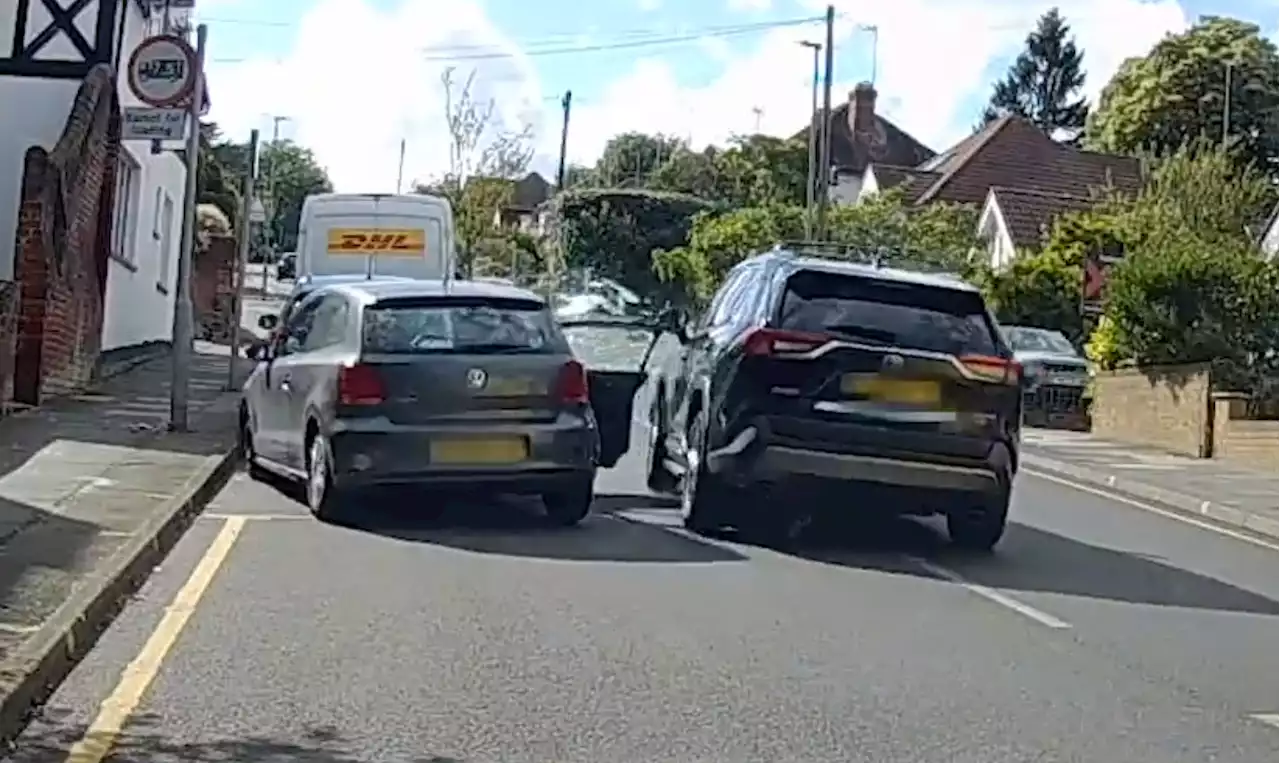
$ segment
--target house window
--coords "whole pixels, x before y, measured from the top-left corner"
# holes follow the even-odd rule
[[[122,150],[119,156],[116,177],[113,220],[112,225],[112,240],[111,255],[121,261],[133,265],[135,260],[134,239],[133,235],[137,217],[139,166],[127,152]]]

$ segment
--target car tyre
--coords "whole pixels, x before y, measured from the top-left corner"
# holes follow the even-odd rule
[[[1005,532],[1012,489],[1012,479],[1010,470],[1004,469],[999,474],[996,488],[976,501],[967,496],[967,505],[957,511],[949,512],[946,516],[948,532],[953,545],[964,550],[985,553],[992,552]]]
[[[676,490],[680,481],[668,470],[664,463],[668,456],[665,443],[666,439],[664,407],[662,401],[662,392],[657,390],[650,415],[649,436],[649,462],[647,478],[647,485],[652,492],[663,494],[668,494]]]
[[[251,420],[247,407],[242,406],[240,413],[240,424],[238,445],[240,452],[240,456],[245,464],[250,478],[256,481],[264,481],[270,477],[270,473],[256,462],[257,457]]]
[[[308,446],[306,482],[304,488],[308,508],[317,519],[332,524],[349,524],[349,505],[348,496],[334,484],[332,451],[327,439],[323,434],[316,433],[311,439]]]
[[[594,498],[594,474],[577,480],[565,487],[544,493],[542,498],[547,519],[553,525],[559,527],[570,527],[578,525],[589,515]]]
[[[685,528],[701,535],[714,535],[720,532],[725,523],[728,500],[727,489],[717,477],[707,471],[705,461],[708,420],[706,410],[699,410],[690,425],[686,437],[686,467],[679,480],[679,491],[683,523]]]

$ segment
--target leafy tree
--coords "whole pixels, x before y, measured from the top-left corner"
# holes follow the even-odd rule
[[[218,152],[219,147],[229,145],[221,141],[220,131],[215,123],[203,121],[200,125],[200,150],[197,172],[197,200],[199,204],[208,204],[217,208],[232,227],[239,217],[241,209],[241,199],[239,184],[243,176],[238,176],[234,166],[228,164],[226,154]]]
[[[970,277],[982,290],[992,311],[1000,322],[1007,325],[1027,325],[1060,331],[1073,342],[1081,341],[1083,330],[1080,304],[1081,268],[1079,262],[1066,256],[1060,251],[1028,252],[1014,259],[1008,268],[997,272],[984,265],[977,267]]]
[[[679,151],[687,150],[682,140],[662,135],[648,135],[636,132],[619,134],[607,142],[594,169],[604,186],[616,188],[650,188],[652,176],[662,164]]]
[[[310,195],[333,192],[333,187],[326,171],[321,167],[311,150],[287,140],[264,144],[260,154],[260,171],[258,186],[262,189],[259,195],[267,209],[272,240],[278,250],[289,251],[296,248],[301,209],[306,198]]]
[[[961,273],[976,242],[976,211],[969,207],[941,204],[918,209],[908,209],[899,194],[890,190],[858,205],[835,207],[829,219],[829,242],[845,245],[849,258],[879,258],[882,263]],[[695,217],[687,245],[654,253],[655,270],[662,281],[681,285],[690,299],[701,302],[710,297],[731,268],[745,258],[764,251],[780,241],[803,239],[805,211],[801,205],[776,205],[743,207],[720,213],[709,212]]]
[[[995,83],[990,101],[982,117],[983,124],[1009,114],[1025,117],[1048,135],[1074,142],[1085,127],[1088,110],[1087,100],[1079,94],[1087,79],[1083,65],[1083,51],[1079,50],[1070,35],[1070,28],[1057,9],[1053,8],[1040,17],[1035,30],[1026,37],[1025,49],[1015,60],[1004,79]]]
[[[1277,102],[1280,97],[1280,65],[1276,45],[1262,35],[1257,25],[1230,18],[1206,17],[1185,33],[1166,37],[1146,57],[1127,60],[1104,89],[1085,130],[1086,145],[1099,150],[1125,153],[1146,150],[1158,156],[1169,155],[1201,135],[1220,141],[1226,133],[1231,144],[1240,147],[1239,159],[1274,175],[1278,141]],[[1229,115],[1229,124],[1224,127],[1224,115]]]
[[[415,185],[415,193],[430,193],[443,196],[449,200],[454,213],[459,264],[467,276],[474,276],[481,243],[491,238],[503,238],[495,219],[500,210],[508,204],[513,190],[512,182],[527,171],[533,155],[531,125],[519,131],[494,130],[493,119],[496,107],[495,100],[479,101],[473,95],[476,73],[474,69],[458,89],[454,77],[454,70],[451,66],[442,73],[445,103],[445,117],[450,137],[450,170],[445,176],[428,183]]]

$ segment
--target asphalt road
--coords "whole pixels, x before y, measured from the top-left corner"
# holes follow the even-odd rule
[[[23,763],[97,763],[101,749],[71,746],[86,737],[115,744],[114,761],[546,762],[767,761],[910,763],[1261,763],[1278,757],[1274,715],[1277,705],[1277,552],[1028,475],[1020,476],[1011,529],[995,558],[967,558],[947,549],[936,522],[860,521],[793,554],[691,536],[679,528],[676,513],[643,490],[637,453],[600,478],[597,511],[580,529],[547,531],[520,505],[457,506],[439,523],[414,522],[412,506],[370,506],[369,530],[342,529],[318,524],[280,490],[239,477],[232,482],[22,737],[11,760]]]

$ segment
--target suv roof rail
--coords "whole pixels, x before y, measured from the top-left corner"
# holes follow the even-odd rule
[[[830,259],[881,267],[885,258],[883,250],[869,251],[857,245],[829,241],[813,240],[781,240],[774,244],[774,250],[780,253]]]

